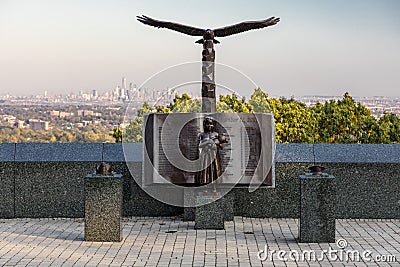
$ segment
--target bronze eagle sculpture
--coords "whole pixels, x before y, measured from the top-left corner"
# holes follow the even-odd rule
[[[219,43],[219,41],[213,38],[218,37],[224,37],[255,29],[259,29],[277,24],[280,20],[279,18],[271,17],[267,19],[263,20],[253,21],[247,21],[224,27],[218,28],[213,30],[209,29],[203,29],[185,25],[177,23],[157,20],[144,15],[140,16],[137,16],[137,20],[142,23],[159,28],[165,28],[183,33],[188,35],[195,36],[203,36],[203,38],[195,42],[198,43],[203,44],[205,40],[211,40],[215,43]]]
[[[247,21],[224,27],[212,30],[210,29],[203,29],[172,22],[161,21],[143,15],[141,16],[137,16],[137,20],[142,23],[148,25],[159,28],[165,28],[169,29],[193,36],[202,36],[202,39],[195,42],[203,45],[202,58],[202,113],[211,113],[216,112],[215,83],[215,55],[214,44],[221,43],[214,37],[224,37],[255,29],[259,29],[277,24],[280,20],[279,18],[271,17],[265,20],[253,21]]]

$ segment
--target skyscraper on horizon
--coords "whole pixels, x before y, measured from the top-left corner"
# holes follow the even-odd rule
[[[126,88],[127,88],[126,85],[126,78],[124,77],[122,77],[122,83],[120,92],[120,96],[121,98],[125,98]]]
[[[124,77],[122,77],[122,83],[121,88],[125,90],[127,88],[126,85],[126,78]]]

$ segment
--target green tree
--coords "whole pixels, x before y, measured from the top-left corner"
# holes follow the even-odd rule
[[[278,99],[274,98],[268,100],[270,108],[274,115],[275,127],[275,139],[276,143],[312,143],[315,138],[315,118],[310,110],[306,106],[305,104],[293,99],[282,98]]]
[[[142,117],[144,113],[150,113],[154,112],[154,110],[147,101],[145,103],[144,101],[143,107],[138,110],[137,115],[138,117]]]
[[[338,101],[328,101],[323,104],[319,103],[311,107],[307,107],[304,103],[297,101],[292,98],[288,99],[282,97],[278,99],[267,97],[269,96],[258,87],[251,96],[249,102],[244,98],[238,98],[237,94],[221,95],[217,104],[217,112],[273,112],[275,120],[275,139],[277,143],[311,143],[315,142],[322,143],[400,143],[400,120],[395,114],[384,114],[378,122],[367,108],[358,103],[347,93]],[[182,96],[176,95],[172,103],[165,106],[158,106],[153,108],[146,102],[138,112],[138,117],[134,118],[125,130],[124,140],[130,142],[142,142],[142,115],[146,112],[199,112],[201,108],[201,102],[197,99],[191,99],[189,95],[183,94]]]
[[[200,99],[192,99],[189,95],[184,93],[181,97],[177,94],[176,93],[172,103],[169,104],[165,107],[161,106],[157,106],[156,109],[157,112],[166,113],[181,112],[185,113],[190,112],[201,112],[201,103]]]
[[[125,134],[123,134],[123,141],[126,142],[142,142],[142,132],[143,118],[141,117],[135,117],[125,129]]]
[[[55,142],[57,141],[57,139],[55,135],[51,135],[49,142],[52,142],[50,143]]]
[[[122,142],[122,131],[119,127],[115,127],[113,130],[113,134],[112,137],[115,138],[115,142],[118,143]]]
[[[249,102],[249,103],[251,106],[253,111],[256,112],[264,113],[271,112],[271,111],[268,99],[268,94],[263,91],[259,88],[257,88],[251,96]]]
[[[125,133],[123,135],[123,142],[142,142],[142,131],[143,119],[142,117],[144,113],[149,113],[156,112],[160,113],[183,112],[200,112],[201,108],[201,101],[198,99],[192,99],[189,95],[185,94],[181,96],[176,94],[173,102],[165,106],[157,106],[153,109],[148,102],[145,102],[142,107],[138,110],[137,117],[135,117],[125,129]]]
[[[134,118],[125,129],[124,133],[122,134],[122,138],[123,142],[142,142],[142,130],[143,120],[142,116],[146,113],[151,113],[157,111],[152,108],[148,102],[144,102],[143,106],[139,109],[137,113],[137,117]]]
[[[376,127],[376,121],[369,110],[360,104],[355,102],[353,98],[346,92],[342,100],[335,101],[333,100],[325,102],[325,105],[317,104],[311,108],[314,113],[314,115],[317,119],[317,125],[318,137],[317,141],[321,143],[372,143],[377,136],[373,134]]]
[[[225,107],[226,107],[234,112],[243,113],[248,113],[252,112],[252,106],[247,102],[246,101],[245,97],[242,97],[242,99],[238,99],[237,95],[234,93],[230,94],[232,95],[225,95],[227,96],[221,95],[220,94],[219,101],[220,102],[225,103]]]
[[[379,142],[382,143],[388,144],[389,143],[400,143],[400,118],[398,118],[395,114],[389,113],[385,113],[379,120],[379,125],[378,129],[379,137]]]
[[[137,117],[135,117],[125,129],[125,131],[123,135],[122,136],[122,140],[125,142],[142,142],[142,135],[143,115],[146,113],[150,113],[154,112],[154,109],[150,106],[148,102],[144,102],[143,106],[139,109],[137,113]]]

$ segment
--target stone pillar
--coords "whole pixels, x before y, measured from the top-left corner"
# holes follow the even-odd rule
[[[224,216],[224,220],[227,221],[233,221],[234,219],[234,195],[232,191],[231,191],[226,194],[219,200],[217,201],[222,202]]]
[[[101,175],[93,174],[85,177],[85,241],[102,242],[118,242],[122,241],[122,224],[121,220],[122,214],[122,174],[106,175]]]
[[[196,190],[195,190],[191,188],[186,188],[188,189],[184,189],[184,209],[183,220],[186,221],[195,221],[195,212],[196,194],[197,194]]]
[[[328,243],[335,242],[335,213],[336,191],[335,177],[325,173],[315,174],[310,173],[305,175],[300,175],[300,212],[299,235],[299,242],[312,243]]]
[[[214,213],[214,210],[219,213],[223,215],[223,221],[234,221],[234,196],[232,193],[228,193],[221,197],[211,196],[203,196],[201,192],[190,191],[189,193],[185,192],[184,196],[184,200],[186,205],[190,205],[190,207],[184,207],[184,212],[183,221],[196,221],[202,224],[203,216],[206,212],[207,209],[212,209]],[[194,207],[193,205],[198,204],[196,205],[207,203],[208,199],[212,199],[214,202],[206,205],[206,206],[212,204],[215,206],[208,207],[202,206],[198,206]],[[198,215],[201,217],[196,217],[196,209],[200,209]],[[213,228],[200,228],[203,229],[215,229]],[[204,219],[207,220],[207,218]]]
[[[224,223],[227,217],[229,219],[234,215],[227,215],[226,211],[227,205],[227,200],[219,196],[205,195],[198,195],[196,198],[195,219],[195,229],[211,229],[220,230],[224,229]]]

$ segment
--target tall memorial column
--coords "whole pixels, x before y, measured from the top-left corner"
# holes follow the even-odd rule
[[[202,113],[147,114],[143,116],[144,142],[144,163],[142,183],[149,194],[156,194],[158,200],[163,199],[165,203],[175,203],[175,199],[169,194],[151,185],[172,183],[171,184],[202,187],[210,184],[213,188],[202,188],[201,194],[195,190],[181,190],[184,199],[180,199],[180,204],[189,212],[185,216],[185,220],[196,219],[195,228],[200,229],[223,229],[225,220],[233,220],[233,198],[221,197],[222,193],[217,190],[227,190],[238,184],[250,184],[256,187],[263,185],[274,186],[273,178],[274,174],[273,158],[274,148],[273,117],[272,113],[264,114],[256,114],[216,113],[215,55],[214,44],[220,43],[216,38],[225,37],[252,30],[263,28],[277,24],[281,19],[273,17],[256,21],[247,21],[214,29],[200,28],[173,22],[157,20],[141,14],[137,19],[141,23],[158,28],[165,28],[192,36],[203,36],[194,43],[203,44],[202,57]],[[200,132],[202,123],[204,131]]]
[[[213,40],[204,40],[203,46],[202,57],[202,90],[201,88],[202,96],[202,113],[216,113],[215,82],[215,52],[213,42]]]

